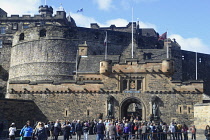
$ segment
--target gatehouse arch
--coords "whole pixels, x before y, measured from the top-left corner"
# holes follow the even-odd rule
[[[138,115],[139,119],[144,120],[146,120],[146,107],[144,103],[139,98],[135,97],[129,97],[125,99],[121,102],[120,107],[120,117],[122,120],[124,116],[125,117],[129,119],[132,117],[137,117]]]

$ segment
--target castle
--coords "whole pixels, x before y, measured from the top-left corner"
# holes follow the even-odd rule
[[[143,120],[149,120],[151,116],[157,120],[161,119],[167,122],[174,120],[192,124],[194,120],[194,104],[207,102],[204,97],[210,94],[210,88],[208,85],[210,81],[210,55],[182,50],[180,46],[176,41],[169,38],[163,40],[159,40],[160,35],[153,28],[140,28],[138,22],[129,23],[126,27],[116,27],[114,24],[109,27],[101,27],[96,23],[92,23],[90,28],[77,27],[73,18],[69,16],[67,17],[65,12],[62,8],[53,15],[53,8],[46,5],[39,7],[39,15],[32,16],[28,15],[12,15],[8,17],[6,12],[0,8],[0,49],[1,73],[0,77],[1,83],[0,88],[2,100],[5,113],[10,106],[6,102],[12,103],[14,108],[18,105],[20,106],[16,115],[16,121],[21,120],[20,124],[29,119],[34,121],[38,119],[42,121],[60,119],[91,119],[100,117],[104,119],[109,118],[126,118],[138,117]],[[12,118],[7,114],[3,113],[4,115],[0,117],[12,122]],[[104,46],[104,40],[107,36],[106,44]],[[132,36],[132,26],[133,28],[133,39]]]

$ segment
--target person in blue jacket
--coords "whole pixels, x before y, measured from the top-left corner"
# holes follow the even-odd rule
[[[20,134],[21,137],[23,137],[23,140],[31,140],[33,131],[33,129],[30,125],[30,121],[27,121],[25,126],[21,129]]]

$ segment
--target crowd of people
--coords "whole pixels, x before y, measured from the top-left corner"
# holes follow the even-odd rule
[[[66,121],[62,122],[58,120],[54,122],[49,122],[44,124],[43,122],[38,122],[33,126],[30,125],[30,121],[27,121],[25,126],[21,129],[20,134],[21,139],[26,140],[45,140],[49,139],[54,140],[58,140],[58,135],[62,135],[64,140],[72,139],[72,136],[75,135],[77,140],[81,140],[81,135],[84,135],[84,140],[88,140],[88,135],[96,135],[96,140],[102,140],[106,139],[111,140],[123,139],[126,140],[130,139],[151,140],[168,140],[166,139],[175,140],[188,140],[188,134],[190,131],[190,139],[196,140],[196,129],[194,125],[189,127],[185,124],[183,124],[176,122],[172,122],[168,125],[164,122],[160,121],[159,123],[153,121],[145,122],[141,121],[137,119],[130,120],[126,119],[120,120],[108,120],[110,119],[105,120],[99,119],[98,121],[94,120],[90,121],[79,121],[81,120]],[[12,123],[9,129],[9,135],[11,140],[15,140],[15,134],[16,130],[15,123]],[[210,140],[210,128],[207,124],[205,131],[206,140]]]

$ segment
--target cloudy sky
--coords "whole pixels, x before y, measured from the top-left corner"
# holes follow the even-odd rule
[[[98,23],[100,27],[109,26],[114,24],[118,27],[125,26],[132,21],[132,7],[133,9],[133,20],[135,21],[139,20],[141,28],[154,28],[160,35],[168,30],[168,37],[172,39],[175,38],[176,40],[181,46],[183,50],[195,51],[210,54],[210,6],[210,0],[0,0],[0,8],[4,9],[9,15],[14,14],[32,14],[30,15],[38,14],[38,6],[46,4],[52,6],[55,12],[61,5],[65,11],[73,17],[77,25],[81,27],[90,27],[90,23]],[[83,8],[83,12],[77,13],[77,10]]]

